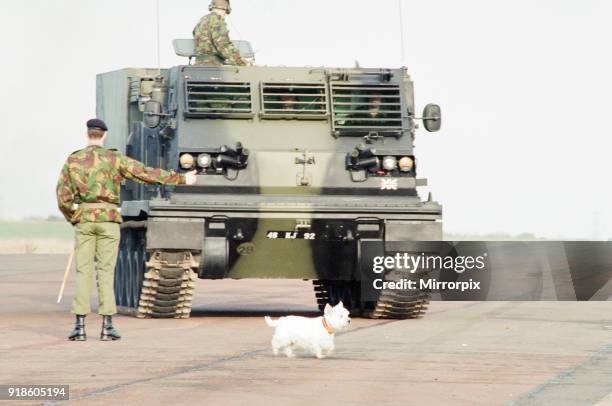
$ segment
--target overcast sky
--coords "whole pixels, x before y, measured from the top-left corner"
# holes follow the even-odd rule
[[[445,205],[445,231],[472,233],[506,232],[511,233],[530,232],[549,237],[612,238],[611,133],[612,58],[610,52],[612,3],[604,0],[523,0],[501,1],[479,0],[402,0],[405,29],[405,62],[402,58],[398,0],[232,0],[231,37],[250,40],[257,51],[257,64],[268,65],[353,66],[356,60],[366,67],[398,67],[405,63],[415,82],[418,109],[433,101],[443,106],[443,131],[434,135],[422,131],[416,141],[421,177],[428,177],[434,198]],[[84,122],[95,114],[95,74],[126,67],[156,67],[155,0],[23,0],[2,2],[0,16],[1,75],[3,82],[0,104],[3,132],[0,142],[0,217],[11,218],[56,214],[54,188],[61,165],[69,153],[82,147]],[[161,60],[164,68],[185,62],[172,53],[171,39],[190,36],[194,25],[207,10],[207,0],[161,0]]]

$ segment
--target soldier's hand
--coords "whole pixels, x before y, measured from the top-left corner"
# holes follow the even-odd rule
[[[196,183],[197,177],[197,172],[198,171],[194,170],[186,173],[185,174],[186,185],[193,185]]]

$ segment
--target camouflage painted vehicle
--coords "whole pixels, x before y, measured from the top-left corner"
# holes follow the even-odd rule
[[[417,118],[412,82],[405,69],[390,69],[234,66],[204,67],[187,65],[164,69],[125,69],[97,76],[97,113],[109,126],[108,145],[150,166],[183,171],[198,169],[198,185],[169,187],[140,185],[129,181],[122,187],[122,238],[115,283],[117,302],[122,311],[142,317],[189,317],[196,279],[289,278],[313,280],[319,307],[342,300],[353,314],[379,318],[409,318],[422,316],[429,300],[428,292],[399,293],[382,290],[367,299],[360,288],[363,269],[372,269],[364,248],[369,242],[436,241],[442,238],[442,207],[437,203],[420,197],[416,187],[426,185],[426,179],[418,179],[413,142],[419,119],[430,132],[440,130],[440,108],[429,104],[421,118]],[[174,41],[179,55],[190,56],[189,42]],[[396,272],[387,273],[384,278],[415,277]],[[242,42],[239,47],[245,58],[250,47]]]

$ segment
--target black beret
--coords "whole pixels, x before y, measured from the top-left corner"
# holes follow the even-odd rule
[[[96,118],[97,119],[92,119],[88,120],[86,125],[88,129],[99,129],[104,131],[108,131],[108,127],[106,125],[104,121]]]

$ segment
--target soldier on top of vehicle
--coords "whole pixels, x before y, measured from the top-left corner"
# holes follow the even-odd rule
[[[225,64],[241,66],[245,66],[246,62],[241,57],[239,52],[230,40],[229,33],[225,20],[225,16],[231,14],[231,8],[228,0],[212,0],[209,6],[210,13],[201,19],[193,31],[196,59],[195,65],[200,66],[221,66]]]

